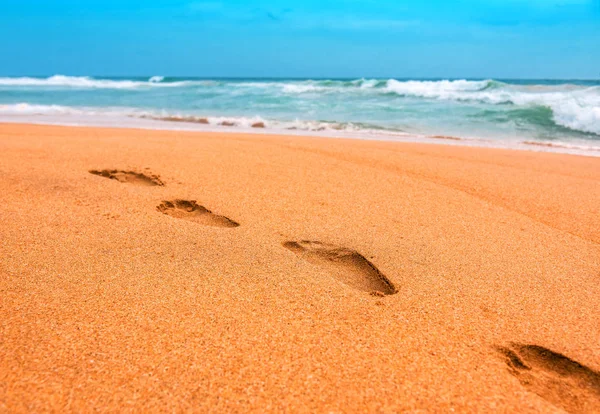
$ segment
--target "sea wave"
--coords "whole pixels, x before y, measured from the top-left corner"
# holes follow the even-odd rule
[[[376,92],[384,87],[388,84],[388,80],[374,79],[362,79],[344,81],[338,80],[311,80],[294,82],[276,83],[270,83],[269,86],[282,88],[283,92],[293,94],[298,94],[320,92],[330,93],[335,92],[342,93],[371,91]]]
[[[574,130],[592,133],[600,136],[600,105],[592,107],[582,105],[576,101],[568,101],[561,103],[555,103],[552,107],[554,114],[554,121],[558,124]]]
[[[578,131],[600,135],[600,86],[584,87],[573,85],[511,85],[492,80],[480,81],[411,81],[401,82],[390,79],[387,86],[387,90],[399,95],[423,98],[464,102],[472,102],[493,105],[512,105],[522,108],[546,108],[550,110],[552,115],[552,120],[556,125]]]
[[[410,135],[402,131],[392,129],[388,129],[372,124],[353,122],[317,121],[309,120],[284,120],[266,119],[259,116],[249,117],[215,116],[201,116],[163,113],[133,113],[128,116],[137,118],[168,122],[186,123],[217,126],[220,127],[234,127],[246,129],[253,128],[264,128],[282,131],[330,132],[336,132],[375,133],[391,135]]]
[[[556,91],[533,92],[518,90],[513,90],[503,91],[502,98],[496,97],[490,97],[486,98],[492,103],[496,103],[502,101],[513,105],[519,108],[545,108],[551,111],[551,119],[556,125],[576,131],[600,135],[600,87],[592,87],[590,88],[566,91]]]
[[[448,80],[436,81],[399,81],[391,79],[387,82],[386,91],[392,92],[399,95],[429,98],[449,99],[461,97],[465,93],[470,93],[482,91],[487,89],[493,84],[493,80],[478,81],[456,80],[452,81]]]
[[[142,127],[164,129],[234,130],[246,132],[259,129],[266,132],[287,134],[296,133],[306,133],[330,136],[378,137],[384,139],[423,139],[468,142],[490,143],[496,140],[483,139],[467,135],[444,135],[409,132],[398,128],[385,127],[381,125],[357,122],[343,122],[299,119],[285,120],[255,116],[229,116],[199,115],[161,110],[154,111],[131,107],[74,107],[58,105],[44,105],[25,103],[0,105],[0,121],[7,121],[54,123],[70,125],[97,125]],[[511,140],[504,141],[510,146],[510,142],[534,148],[545,148],[586,153],[600,153],[600,147],[594,139],[590,140],[583,137],[572,140],[540,138],[527,138],[519,141]],[[499,113],[489,111],[483,114],[490,122],[506,122],[517,120],[537,123],[541,125],[550,124],[556,115],[550,109],[543,107],[533,107],[526,109],[514,109],[501,120]],[[581,112],[580,108],[565,108],[564,123],[569,123],[578,128],[598,122],[598,112]]]
[[[587,152],[589,151],[596,152],[600,152],[600,146],[573,144],[564,142],[544,141],[523,141],[522,144],[529,146],[551,148],[559,149],[578,150]]]
[[[177,87],[190,85],[189,81],[173,82],[163,82],[164,77],[151,77],[148,81],[126,80],[104,79],[97,79],[85,76],[81,77],[59,75],[55,75],[47,78],[19,77],[20,78],[0,77],[0,86],[19,87],[61,87],[74,88],[97,89],[134,89],[146,87]]]
[[[297,93],[318,92],[325,91],[333,89],[327,86],[323,86],[308,84],[283,84],[282,86],[283,92],[293,94]]]
[[[96,117],[120,119],[132,118],[173,123],[185,123],[208,126],[246,129],[255,128],[264,128],[282,131],[333,132],[375,133],[391,135],[410,135],[402,131],[385,128],[372,124],[356,122],[346,122],[306,120],[297,119],[293,120],[286,120],[268,119],[258,116],[249,117],[241,116],[203,116],[164,111],[148,111],[135,108],[124,108],[114,107],[106,108],[84,107],[75,107],[55,105],[40,105],[24,103],[0,105],[0,116],[23,115],[38,115],[48,117],[70,115],[76,115],[83,119],[87,117]]]
[[[341,119],[361,119],[366,107],[373,115],[373,119],[383,119],[383,125],[400,124],[389,116],[392,111],[401,121],[404,110],[416,118],[429,115],[428,111],[442,107],[449,115],[464,116],[463,108],[474,108],[482,112],[495,108],[501,117],[516,116],[511,120],[522,132],[521,123],[529,123],[529,130],[540,126],[550,133],[569,133],[565,129],[576,131],[575,135],[586,134],[600,135],[600,86],[593,82],[538,83],[489,80],[412,80],[365,78],[345,80],[327,79],[299,80],[231,80],[219,79],[209,80],[155,76],[147,78],[111,79],[57,75],[46,78],[23,77],[17,78],[0,77],[0,90],[28,93],[39,90],[45,93],[69,91],[76,95],[80,90],[99,89],[134,90],[136,95],[112,97],[102,95],[103,103],[123,102],[144,108],[158,106],[165,101],[171,108],[184,112],[193,108],[206,108],[214,102],[213,109],[241,107],[244,114],[248,107],[255,107],[264,116],[274,115],[293,116],[301,109],[304,113],[312,111],[315,117],[330,116],[330,107],[342,112]],[[179,88],[168,94],[157,88]],[[59,105],[71,100],[58,100]],[[161,91],[153,96],[152,91]],[[95,102],[90,95],[90,103]]]
[[[0,115],[45,115],[80,114],[86,112],[76,108],[58,105],[40,105],[25,103],[18,103],[16,104],[0,105]]]
[[[337,91],[341,93],[356,91],[370,91],[385,94],[391,93],[402,96],[409,96],[429,98],[447,98],[458,97],[457,93],[482,91],[500,86],[501,82],[490,80],[478,81],[456,80],[424,81],[404,81],[393,79],[368,79],[363,78],[352,80],[311,80],[292,82],[275,83],[271,82],[261,83],[246,83],[245,86],[260,87],[281,87],[285,92],[296,93],[301,93],[319,91]]]
[[[520,108],[536,110],[540,108],[549,110],[551,115],[550,120],[555,125],[577,131],[600,135],[600,86],[583,87],[578,85],[569,84],[551,85],[513,85],[490,79],[479,81],[457,80],[421,81],[402,81],[391,79],[386,81],[361,79],[347,83],[325,81],[315,85],[297,86],[293,88],[288,87],[287,91],[300,92],[313,92],[320,87],[346,88],[351,87],[386,93],[391,93],[397,96],[464,102],[480,103],[491,105],[513,105]],[[546,119],[537,112],[528,120],[535,124],[545,123]]]

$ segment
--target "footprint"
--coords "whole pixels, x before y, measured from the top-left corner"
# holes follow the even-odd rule
[[[537,345],[526,345],[513,343],[508,347],[498,347],[497,351],[503,356],[511,374],[515,376],[525,388],[545,399],[554,405],[572,413],[595,413],[600,412],[600,374],[585,366],[563,355]]]
[[[164,182],[160,179],[158,175],[148,175],[141,173],[131,171],[115,170],[90,170],[89,173],[107,178],[116,180],[122,183],[130,183],[138,185],[147,186],[164,186]]]
[[[177,218],[191,221],[208,226],[219,227],[226,227],[231,228],[240,226],[238,223],[224,216],[218,215],[213,213],[209,210],[202,206],[197,204],[196,200],[182,200],[178,199],[171,201],[163,201],[157,208],[157,210],[167,215]]]
[[[345,284],[356,289],[372,293],[390,295],[396,293],[396,289],[393,283],[384,275],[368,260],[356,251],[346,248],[336,246],[315,241],[301,241],[297,242],[289,241],[282,244],[284,247],[311,263],[322,267],[328,270],[334,278]]]

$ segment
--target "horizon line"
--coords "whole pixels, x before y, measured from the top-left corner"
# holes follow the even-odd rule
[[[506,80],[557,81],[565,80],[576,81],[600,81],[600,76],[595,78],[577,77],[506,77],[484,76],[427,76],[423,77],[413,76],[287,76],[210,76],[188,75],[108,75],[88,74],[84,75],[78,74],[69,74],[56,73],[52,74],[40,74],[34,75],[30,74],[20,75],[0,75],[0,77],[15,78],[23,77],[38,78],[49,78],[55,76],[78,77],[103,78],[150,78],[158,76],[166,78],[181,78],[205,80],[243,80],[248,79],[310,80],[345,80],[368,79],[421,80]]]

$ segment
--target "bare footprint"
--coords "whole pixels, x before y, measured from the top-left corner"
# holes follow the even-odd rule
[[[563,355],[537,345],[526,345],[513,343],[508,347],[498,347],[497,349],[504,358],[509,368],[510,373],[516,377],[525,388],[545,399],[554,405],[572,413],[595,413],[600,412],[600,374],[585,366]]]
[[[160,179],[158,175],[149,175],[132,171],[114,170],[90,170],[89,173],[118,181],[122,183],[128,183],[145,186],[164,186],[164,182]]]
[[[171,201],[163,201],[157,208],[157,210],[167,215],[177,218],[191,221],[208,226],[219,227],[226,227],[231,228],[240,226],[238,223],[224,216],[218,215],[213,213],[209,210],[202,206],[197,204],[196,200],[182,200],[178,199]]]
[[[311,263],[327,269],[334,278],[351,287],[377,295],[390,295],[396,293],[396,289],[393,283],[375,267],[372,263],[359,253],[350,249],[323,243],[316,241],[289,241],[282,244],[284,247]]]

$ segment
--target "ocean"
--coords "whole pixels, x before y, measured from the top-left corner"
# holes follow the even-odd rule
[[[600,156],[600,81],[562,80],[438,79],[217,79],[154,77],[77,77],[57,75],[49,77],[0,77],[0,122],[23,122],[70,125],[114,126],[159,129],[254,132],[422,142],[429,142],[551,151]]]

